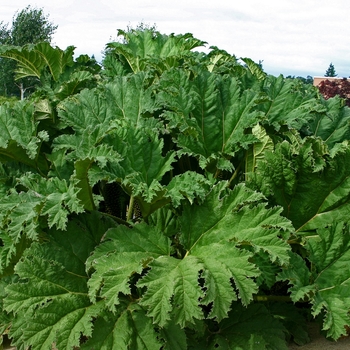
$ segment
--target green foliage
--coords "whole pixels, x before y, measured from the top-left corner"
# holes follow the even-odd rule
[[[10,97],[0,96],[0,105],[1,105],[7,102],[11,103],[12,102],[16,102],[18,99],[15,97]]]
[[[326,77],[336,77],[337,75],[333,64],[331,62],[330,64],[326,71],[325,76]]]
[[[313,80],[314,80],[312,76],[308,75],[305,79],[305,77],[297,76],[297,77],[289,75],[289,76],[285,77],[291,79],[296,79],[301,81],[302,83],[310,85],[313,85]]]
[[[36,44],[42,42],[51,43],[52,36],[58,27],[49,21],[49,16],[44,14],[43,9],[33,8],[30,5],[20,11],[15,13],[13,17],[12,25],[10,29],[8,28],[8,24],[0,23],[0,45],[12,45],[18,47],[20,47],[26,44]],[[0,94],[6,96],[17,96],[23,99],[26,91],[29,90],[33,91],[34,87],[38,85],[38,80],[21,75],[15,77],[16,63],[15,61],[9,60],[4,56],[1,55],[0,62],[0,79],[2,83],[0,86]]]
[[[16,73],[18,79],[32,76],[40,79],[43,73],[44,68],[49,70],[52,77],[56,82],[66,65],[72,63],[72,59],[71,55],[72,47],[68,48],[65,52],[57,48],[52,48],[49,43],[44,42],[34,45],[27,45],[23,47],[1,47],[1,56],[12,59],[18,62]]]
[[[39,78],[41,86],[25,101],[4,102],[0,107],[0,331],[8,334],[18,349],[127,349],[287,349],[287,341],[293,340],[300,346],[308,341],[304,322],[311,317],[320,318],[328,337],[337,339],[346,333],[349,320],[350,241],[348,216],[350,201],[349,109],[337,98],[324,100],[313,89],[296,79],[269,76],[249,58],[237,59],[214,47],[208,55],[192,51],[204,43],[190,35],[164,35],[148,28],[124,32],[124,41],[109,44],[103,69],[87,56],[73,57],[73,47],[61,50],[46,43],[2,48],[1,55],[17,61],[19,75]]]
[[[26,8],[16,13],[13,19],[11,30],[12,44],[18,46],[22,46],[29,43],[36,43],[44,41],[50,42],[54,33],[58,26],[53,24],[49,22],[49,17],[43,13],[43,9],[31,8],[31,6],[27,6]]]

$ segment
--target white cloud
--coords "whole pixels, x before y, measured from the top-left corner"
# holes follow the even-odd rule
[[[206,0],[130,0],[126,1],[116,0],[54,0],[49,2],[45,0],[36,0],[31,6],[42,7],[53,22],[59,26],[54,38],[54,43],[63,49],[70,45],[77,46],[76,54],[85,53],[99,57],[106,43],[117,36],[117,28],[126,29],[128,24],[135,26],[141,21],[151,24],[156,24],[159,31],[168,34],[173,32],[177,34],[191,32],[196,37],[240,57],[249,57],[256,61],[263,60],[264,69],[269,73],[277,75],[281,73],[285,75],[323,75],[331,61],[340,76],[350,76],[350,27],[347,23],[350,13],[350,3],[346,0],[279,0],[246,0],[242,1]],[[27,6],[27,0],[13,0],[5,5],[0,5],[1,21],[10,22],[15,12]]]

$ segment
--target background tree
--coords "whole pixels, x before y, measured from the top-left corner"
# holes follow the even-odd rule
[[[309,75],[308,74],[306,78],[301,76],[293,76],[289,75],[285,77],[288,79],[298,79],[303,82],[303,83],[312,85],[313,83],[313,77]]]
[[[0,22],[0,45],[9,45],[22,46],[26,44],[33,44],[41,42],[51,42],[52,37],[58,26],[50,22],[48,16],[44,14],[43,9],[34,8],[28,6],[14,15],[11,28],[8,23]],[[16,81],[15,76],[16,63],[12,60],[5,58],[0,58],[0,95],[7,96],[17,96],[23,98],[25,93],[39,82],[32,78],[21,79]]]
[[[9,90],[10,86],[13,86],[14,78],[14,71],[15,63],[11,60],[0,58],[0,94],[6,96],[12,95]],[[11,45],[11,32],[8,28],[8,24],[4,24],[3,22],[0,22],[0,45]]]
[[[327,70],[326,69],[325,77],[336,77],[337,75],[333,64],[331,62],[330,64]]]

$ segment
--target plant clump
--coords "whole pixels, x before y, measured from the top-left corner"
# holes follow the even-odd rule
[[[321,322],[327,337],[337,339],[346,334],[350,307],[350,227],[348,217],[350,206],[350,122],[350,110],[337,98],[324,99],[314,87],[296,80],[268,75],[249,58],[238,58],[214,47],[206,54],[195,51],[205,43],[189,34],[168,36],[147,28],[120,32],[124,39],[108,44],[102,67],[86,54],[75,59],[73,46],[61,51],[48,43],[1,48],[0,55],[18,61],[18,77],[36,77],[40,82],[33,94],[22,101],[6,102],[0,105],[0,333],[7,335],[18,349],[75,349],[224,349],[285,349],[291,340],[301,345],[309,341],[304,322],[313,318]]]

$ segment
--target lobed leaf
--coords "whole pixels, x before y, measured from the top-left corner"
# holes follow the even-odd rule
[[[274,261],[278,258],[282,263],[286,263],[289,259],[288,252],[290,248],[287,244],[280,236],[284,231],[288,232],[292,232],[293,228],[289,220],[280,215],[281,208],[275,208],[267,209],[264,204],[260,203],[264,197],[259,193],[253,191],[241,184],[236,186],[233,190],[225,189],[225,181],[220,185],[215,186],[201,206],[186,207],[181,219],[183,234],[181,238],[185,248],[191,253],[195,254],[197,247],[207,246],[215,242],[225,241],[226,242],[232,241],[239,245],[240,244],[248,243],[257,251],[261,249],[269,253],[271,260]]]
[[[305,89],[303,85],[298,85],[296,79],[285,79],[281,74],[278,78],[270,75],[263,81],[262,91],[266,94],[267,101],[260,104],[259,109],[264,113],[269,125],[272,125],[276,130],[280,129],[281,125],[287,125],[291,128],[301,129],[305,125],[313,119],[313,113],[320,110],[319,102],[317,100],[314,93],[305,93]]]
[[[311,273],[300,256],[296,255],[291,256],[291,263],[289,267],[280,274],[280,279],[290,281],[291,286],[290,290],[293,301],[309,299],[312,304],[312,313],[315,317],[321,313],[324,317],[323,329],[327,332],[327,336],[336,339],[346,334],[345,326],[350,325],[350,318],[348,312],[350,305],[350,299],[348,294],[350,270],[347,263],[349,259],[350,249],[350,238],[348,225],[346,225],[342,222],[338,222],[323,228],[319,228],[316,235],[307,237],[307,242],[306,247],[308,254],[308,258],[313,267]]]
[[[327,149],[320,139],[310,138],[303,139],[299,144],[285,141],[278,144],[273,152],[266,152],[264,160],[259,162],[255,175],[251,177],[256,188],[264,193],[269,199],[271,203],[283,206],[283,214],[291,220],[297,231],[303,234],[329,224],[337,220],[341,220],[348,211],[349,203],[349,149],[344,146],[338,149],[336,153],[330,155]]]
[[[283,325],[261,304],[253,304],[243,309],[243,307],[237,303],[233,303],[233,309],[230,313],[228,318],[222,321],[219,326],[219,331],[212,334],[207,340],[207,348],[215,348],[219,347],[223,349],[249,349],[253,350],[272,349],[282,349],[287,350],[284,333],[285,329]]]
[[[33,104],[22,102],[12,106],[4,104],[0,106],[0,159],[7,161],[16,161],[27,165],[36,169],[40,168],[44,172],[47,168],[47,163],[43,156],[38,154],[40,146],[43,140],[47,141],[48,135],[46,131],[38,131],[38,123],[35,119],[34,114],[34,108]]]
[[[64,51],[58,48],[54,48],[47,42],[42,42],[35,45],[29,44],[22,47],[8,46],[4,46],[0,52],[0,56],[16,60],[18,65],[17,72],[17,79],[32,76],[39,78],[41,78],[45,68],[48,68],[54,80],[57,81],[66,66],[73,63],[73,55],[74,47],[70,46]]]
[[[146,69],[150,64],[150,60],[152,63],[152,59],[157,58],[156,63],[160,66],[159,61],[165,65],[165,68],[169,68],[178,65],[178,61],[194,48],[201,46],[206,43],[197,39],[193,38],[192,34],[188,33],[183,35],[163,35],[156,31],[147,29],[139,31],[127,31],[119,30],[117,35],[122,35],[125,39],[126,42],[122,44],[117,42],[107,43],[107,47],[125,58],[130,68],[135,74]]]
[[[9,335],[15,339],[15,345],[20,348],[44,349],[51,348],[53,344],[62,349],[70,349],[75,346],[79,346],[81,335],[91,336],[93,325],[92,320],[100,314],[105,307],[103,302],[91,304],[88,296],[87,279],[84,262],[105,231],[111,224],[96,213],[91,216],[86,215],[76,218],[68,223],[67,232],[56,230],[50,230],[50,240],[44,244],[34,243],[27,249],[23,258],[14,268],[20,279],[6,286],[6,295],[4,299],[4,307],[7,312],[13,312],[15,316]],[[97,219],[101,220],[97,226],[92,223]]]
[[[112,129],[115,128],[119,121],[125,120],[133,126],[137,126],[142,125],[143,117],[146,112],[155,110],[155,106],[151,94],[151,90],[147,89],[145,85],[146,75],[141,73],[133,76],[116,77],[113,82],[105,84],[103,89],[84,90],[70,99],[63,102],[59,107],[59,116],[64,125],[71,126],[78,134],[82,134],[86,130],[92,132],[97,129],[96,140],[101,139]]]
[[[150,318],[146,316],[144,310],[136,303],[130,302],[123,300],[122,304],[118,306],[117,310],[113,313],[109,312],[102,312],[95,322],[93,334],[92,338],[81,346],[81,350],[95,349],[106,350],[117,348],[122,350],[133,349],[147,350],[160,349],[162,345],[160,341],[157,338],[157,334],[154,329]]]
[[[310,254],[309,258],[315,267],[314,278],[314,282],[317,287],[317,292],[314,298],[313,314],[316,315],[325,310],[324,328],[329,336],[336,340],[341,336],[346,334],[345,326],[350,325],[350,318],[347,311],[350,307],[350,298],[347,292],[349,286],[350,270],[348,265],[348,261],[350,257],[350,233],[348,225],[341,222],[339,222],[325,228],[320,228],[317,230],[318,236],[308,238],[307,247]]]
[[[80,213],[84,210],[77,195],[79,190],[75,185],[76,180],[71,181],[68,185],[66,180],[61,180],[57,178],[50,178],[48,181],[38,175],[28,174],[20,179],[20,183],[30,191],[28,193],[31,198],[38,198],[40,201],[40,211],[35,215],[39,216],[39,215],[43,216],[47,215],[49,227],[56,226],[61,229],[65,229],[68,219],[68,213]]]
[[[288,281],[291,286],[289,289],[291,299],[295,302],[301,301],[309,299],[316,290],[316,285],[312,284],[311,275],[310,271],[305,262],[300,255],[290,252],[290,261],[289,265],[285,266],[282,271],[278,275],[277,280]]]
[[[92,301],[95,301],[97,295],[101,295],[106,301],[107,306],[113,311],[114,305],[119,304],[119,293],[130,294],[130,288],[129,283],[130,277],[137,273],[141,273],[151,260],[163,255],[169,255],[170,247],[168,239],[154,227],[149,227],[145,224],[139,224],[132,229],[122,226],[109,230],[105,236],[106,241],[97,248],[92,256],[87,261],[87,268],[95,270],[88,282],[89,288],[89,295]]]
[[[179,207],[183,199],[188,200],[192,205],[197,198],[199,201],[203,200],[209,189],[210,182],[202,175],[195,172],[188,171],[184,173],[177,176],[174,176],[170,182],[167,186],[167,191],[166,196],[171,198],[172,203],[174,207]]]
[[[258,96],[253,90],[241,92],[240,81],[234,78],[223,79],[219,75],[202,72],[192,81],[186,72],[179,70],[170,70],[162,75],[159,85],[159,102],[165,105],[167,109],[163,115],[169,122],[168,126],[171,130],[176,127],[181,131],[176,137],[175,141],[180,148],[180,154],[185,153],[198,157],[202,168],[207,167],[212,162],[222,170],[232,170],[233,166],[227,160],[240,146],[245,147],[256,140],[250,133],[244,131],[254,126],[261,117],[261,113],[254,111]]]
[[[336,144],[350,139],[350,126],[349,122],[350,112],[349,108],[345,107],[341,98],[337,96],[338,97],[331,98],[327,100],[319,100],[324,110],[319,111],[316,116],[308,125],[308,131],[312,133],[312,135],[322,138],[331,150]]]
[[[182,328],[188,323],[193,323],[193,319],[202,319],[203,315],[198,306],[198,300],[204,296],[198,284],[198,276],[202,266],[200,262],[194,257],[188,257],[181,260],[165,256],[157,259],[150,264],[151,270],[138,284],[139,287],[147,286],[147,291],[139,304],[148,308],[148,315],[152,317],[155,323],[164,326],[170,318],[170,311],[172,310],[172,316],[176,324],[179,324]]]
[[[256,204],[264,198],[259,194],[248,189],[241,185],[236,187],[234,191],[224,190],[224,186],[216,186],[201,205],[185,206],[180,220],[181,228],[180,240],[187,252],[183,259],[175,259],[171,257],[159,257],[150,264],[151,270],[137,285],[148,288],[141,301],[141,305],[148,307],[149,313],[157,324],[165,325],[169,318],[172,307],[175,319],[181,326],[185,326],[187,322],[193,323],[193,318],[188,315],[187,307],[191,310],[192,315],[199,319],[203,317],[199,312],[198,304],[210,305],[209,317],[221,319],[227,316],[232,301],[237,299],[231,284],[232,279],[244,306],[249,304],[258,289],[254,279],[259,275],[259,271],[255,265],[250,262],[253,253],[237,248],[242,244],[249,244],[258,251],[262,249],[268,253],[273,262],[278,256],[281,263],[287,263],[289,259],[289,247],[279,236],[282,230],[293,230],[289,221],[280,216],[280,209],[267,210],[263,205]],[[187,306],[187,293],[197,293],[195,297],[196,301]],[[187,286],[187,279],[182,276],[185,265],[191,280],[191,287]],[[200,271],[203,279],[204,293],[200,292],[198,275]],[[245,207],[250,210],[257,210],[251,215],[245,214]],[[247,220],[242,220],[242,215],[247,215]],[[180,284],[182,288],[176,289],[176,283]],[[170,302],[172,295],[174,305]],[[187,265],[192,261],[192,267]],[[181,299],[181,303],[175,303]]]

